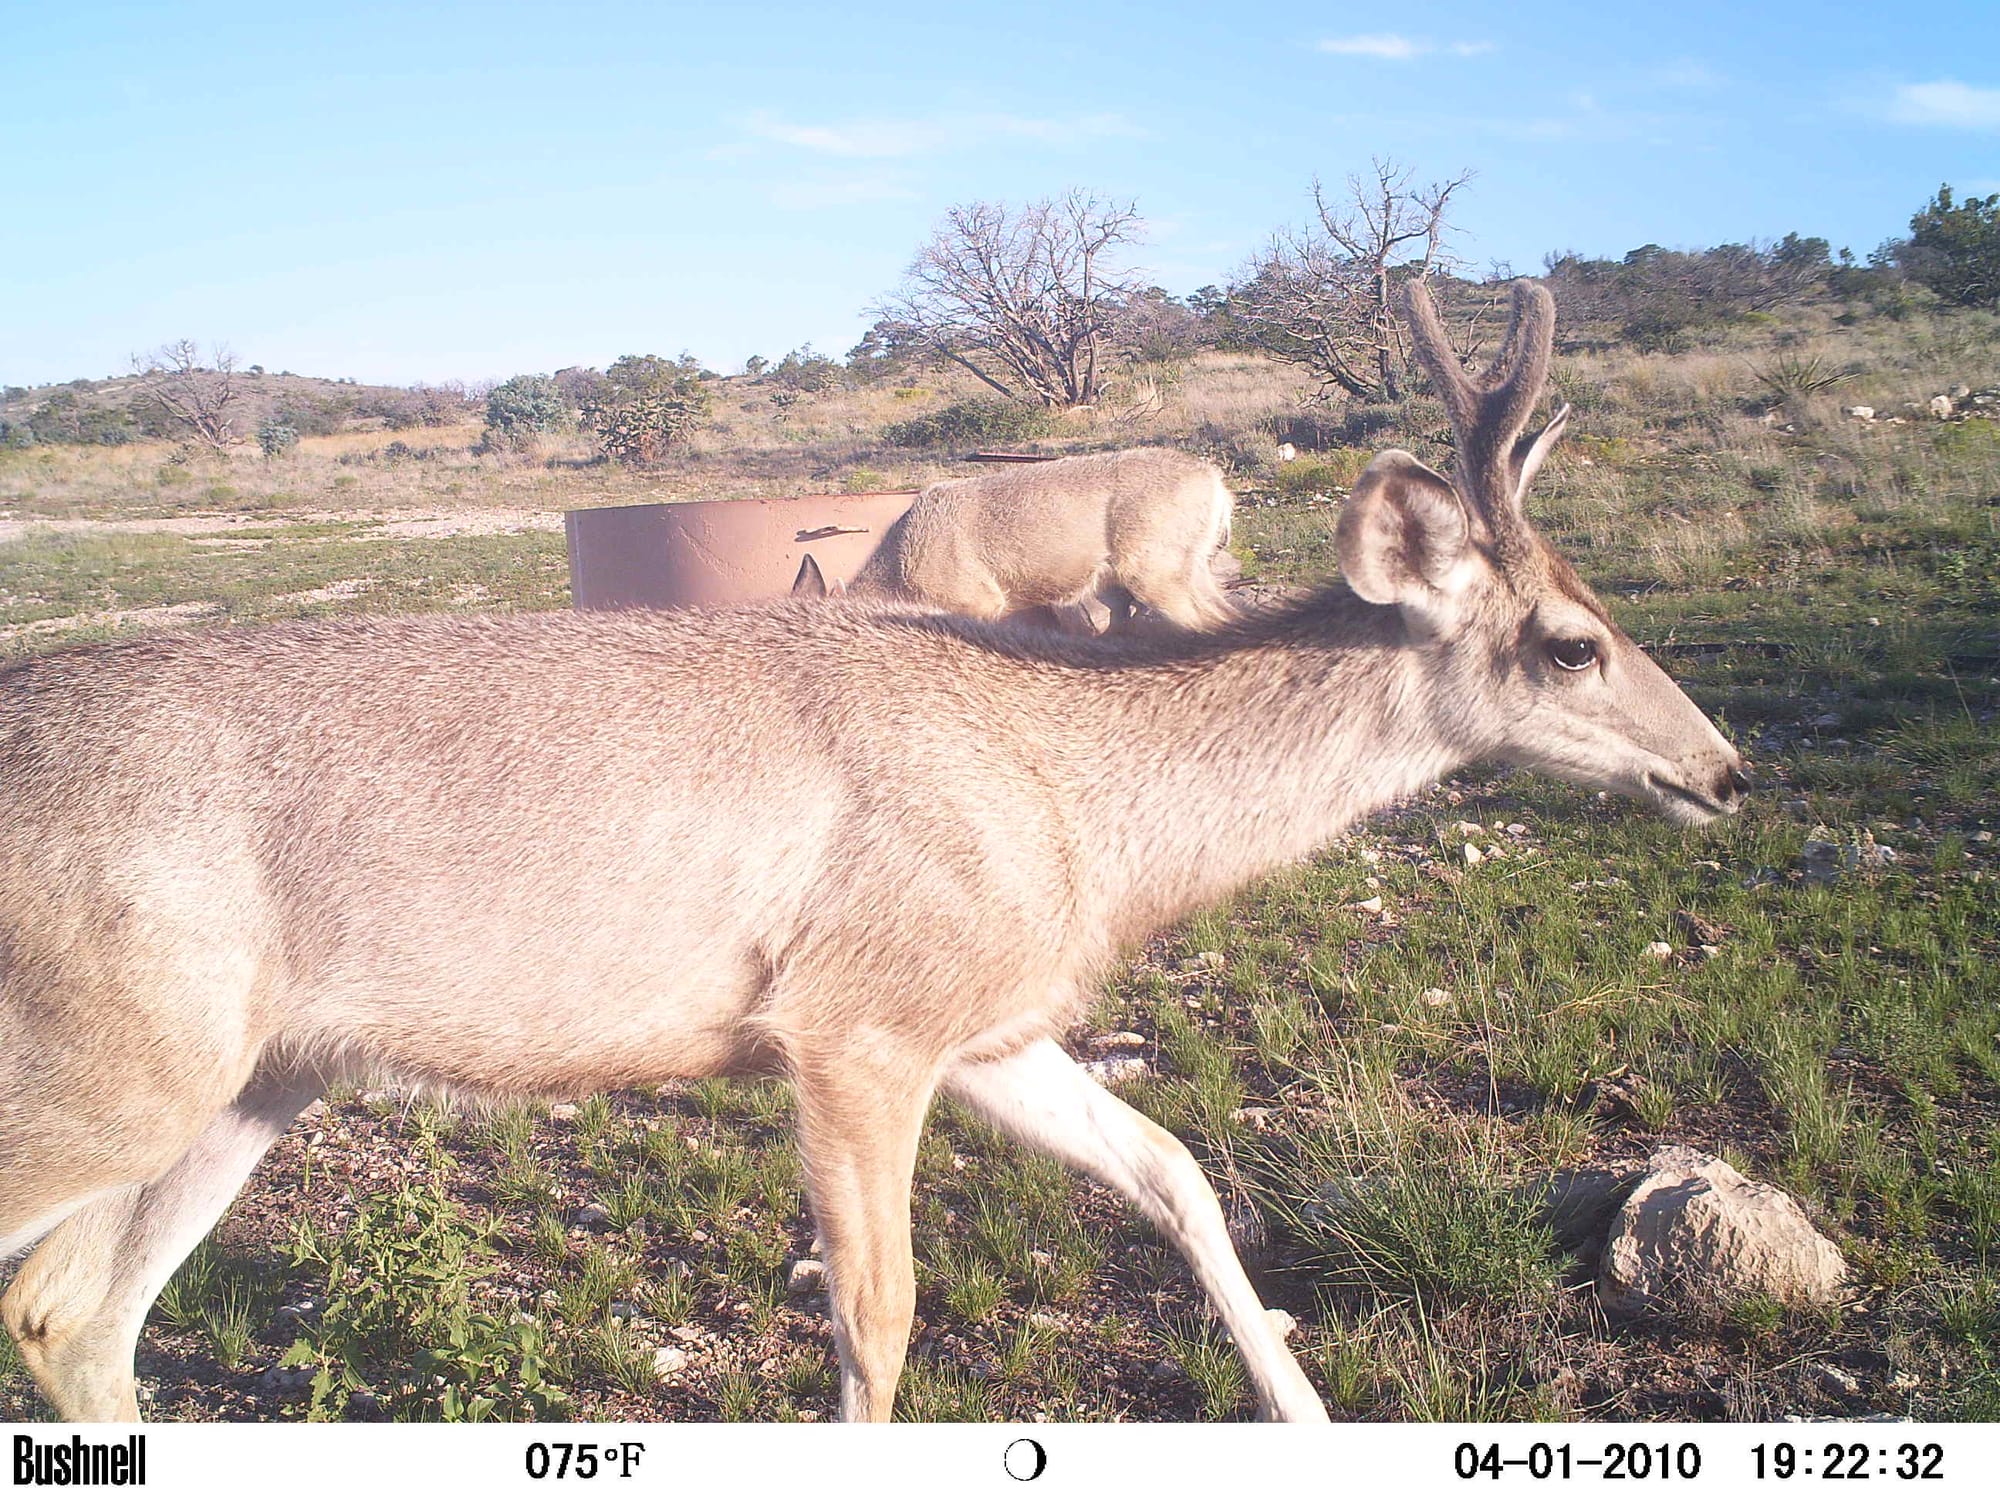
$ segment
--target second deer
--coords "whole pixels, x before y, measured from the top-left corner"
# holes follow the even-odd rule
[[[1217,466],[1173,449],[1137,449],[1054,460],[935,484],[926,488],[856,576],[848,591],[918,601],[973,618],[996,619],[1038,608],[1050,608],[1064,626],[1080,633],[1090,629],[1089,612],[1098,604],[1109,610],[1111,631],[1123,629],[1137,604],[1184,630],[1216,629],[1235,615],[1216,578],[1216,565],[1230,539],[1233,499]]]

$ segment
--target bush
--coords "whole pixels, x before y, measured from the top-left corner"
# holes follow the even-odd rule
[[[884,439],[893,446],[908,448],[936,448],[1016,441],[1043,435],[1049,430],[1050,420],[1046,413],[1013,402],[970,397],[953,403],[933,413],[891,424],[884,429]]]
[[[500,383],[488,396],[486,414],[489,440],[500,446],[520,447],[540,436],[561,432],[572,426],[576,417],[555,380],[545,375],[521,375]]]
[[[618,462],[654,463],[698,428],[708,417],[712,401],[697,362],[685,357],[678,362],[652,356],[623,356],[605,371],[600,385],[583,412],[583,420],[594,432],[605,455]]]
[[[1956,203],[1948,184],[1911,221],[1912,237],[1896,256],[1913,279],[1947,301],[1962,306],[2000,307],[2000,192],[1983,198],[1972,196]]]
[[[276,420],[269,420],[261,425],[258,432],[258,442],[263,455],[268,459],[284,456],[294,451],[299,444],[300,434],[297,429]]]
[[[785,389],[811,394],[818,393],[834,388],[843,381],[842,366],[832,358],[818,353],[808,344],[788,353],[763,376],[763,380]]]

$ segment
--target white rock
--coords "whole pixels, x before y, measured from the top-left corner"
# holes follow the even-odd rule
[[[1855,405],[1845,408],[1846,415],[1861,420],[1872,420],[1875,416],[1875,409],[1869,406]]]
[[[1296,1319],[1286,1309],[1268,1308],[1265,1314],[1280,1341],[1288,1340],[1298,1327]]]
[[[1427,1006],[1435,1008],[1451,1005],[1454,997],[1450,991],[1436,987],[1424,990],[1419,998]]]
[[[1223,953],[1211,950],[1196,952],[1193,959],[1193,968],[1209,972],[1221,972],[1226,966],[1227,960]]]
[[[1146,1077],[1152,1070],[1143,1058],[1131,1056],[1115,1056],[1086,1062],[1081,1065],[1086,1074],[1101,1085],[1109,1086]]]
[[[598,1202],[593,1202],[585,1205],[578,1214],[577,1223],[585,1227],[600,1227],[610,1224],[611,1216],[608,1206]]]
[[[1462,852],[1464,861],[1468,866],[1476,866],[1485,860],[1486,856],[1476,845],[1469,843],[1464,844]]]
[[[1670,959],[1673,955],[1674,950],[1671,944],[1665,941],[1656,940],[1648,944],[1646,951],[1647,956],[1656,961],[1664,961]]]
[[[664,1377],[672,1375],[686,1368],[689,1363],[689,1356],[684,1350],[673,1347],[662,1347],[655,1350],[652,1361],[652,1368],[655,1376]]]
[[[826,1269],[822,1261],[801,1258],[793,1263],[787,1273],[787,1291],[789,1295],[805,1295],[819,1291],[825,1285]]]
[[[1694,1303],[1718,1314],[1748,1298],[1762,1296],[1788,1303],[1830,1303],[1838,1299],[1848,1272],[1840,1250],[1816,1230],[1794,1199],[1776,1187],[1751,1182],[1726,1163],[1685,1147],[1669,1147],[1653,1154],[1645,1177],[1617,1213],[1600,1265],[1598,1290],[1606,1308],[1618,1314],[1632,1314],[1663,1303]]]
[[[1383,898],[1379,896],[1374,896],[1369,898],[1349,904],[1351,909],[1357,910],[1371,914],[1379,914],[1383,909]]]
[[[568,1122],[576,1120],[579,1110],[578,1104],[570,1102],[551,1104],[548,1110],[549,1118],[554,1121],[561,1122]]]
[[[1287,442],[1279,445],[1277,455],[1279,462],[1284,463],[1295,461],[1298,456],[1298,451],[1294,444]]]
[[[1953,414],[1955,409],[1954,404],[1950,397],[1940,394],[1932,398],[1928,404],[1930,413],[1935,418],[1939,420],[1948,420]]]

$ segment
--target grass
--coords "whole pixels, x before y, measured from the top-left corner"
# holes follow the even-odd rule
[[[1856,1373],[1867,1409],[1943,1419],[2000,1417],[2000,917],[2000,434],[1990,420],[1853,423],[1812,372],[1850,372],[1836,399],[1896,413],[1951,383],[2000,379],[1989,319],[1854,322],[1812,309],[1688,355],[1584,354],[1561,362],[1575,433],[1539,482],[1534,512],[1624,623],[1757,760],[1762,788],[1743,817],[1692,833],[1576,790],[1477,766],[1300,867],[1162,935],[1108,985],[1091,1028],[1139,1033],[1153,1072],[1120,1091],[1189,1142],[1245,1226],[1267,1299],[1299,1319],[1292,1344],[1331,1406],[1363,1419],[1719,1417],[1849,1409],[1786,1371],[1828,1361]],[[782,1085],[707,1080],[580,1101],[566,1119],[532,1107],[463,1116],[342,1099],[283,1139],[245,1198],[268,1206],[312,1164],[284,1268],[266,1214],[232,1216],[168,1285],[144,1338],[161,1408],[174,1414],[828,1418],[838,1400],[822,1294],[789,1294],[786,1268],[814,1251]],[[945,379],[834,394],[777,412],[746,387],[690,455],[654,474],[471,454],[468,434],[426,435],[434,454],[388,462],[381,434],[307,440],[293,459],[202,461],[191,476],[148,451],[0,453],[1,649],[21,653],[132,630],[332,612],[563,607],[567,597],[559,535],[389,530],[382,517],[439,520],[629,500],[921,484],[945,463],[880,442],[881,429],[964,395]],[[939,1106],[921,1151],[913,1207],[920,1315],[899,1413],[933,1420],[1247,1415],[1246,1382],[1179,1258],[1118,1201]],[[1746,1304],[1711,1318],[1606,1327],[1589,1286],[1592,1265],[1539,1220],[1530,1189],[1550,1171],[1635,1160],[1662,1142],[1698,1145],[1798,1194],[1855,1265],[1857,1297],[1829,1318]],[[1239,486],[1283,499],[1240,511],[1235,546],[1264,581],[1311,580],[1333,572],[1333,502],[1364,454],[1336,451],[1277,465],[1269,420],[1288,408],[1289,375],[1235,355],[1206,357],[1035,441],[1052,449],[1171,439],[1234,461]],[[1413,401],[1386,438],[1438,463],[1438,411]],[[1812,871],[1806,841],[1892,847],[1893,863]],[[15,1351],[0,1339],[0,1418],[37,1410]],[[1772,371],[1787,381],[1780,421],[1766,423]],[[1500,853],[1467,867],[1464,842]],[[274,1366],[308,1382],[270,1389]]]

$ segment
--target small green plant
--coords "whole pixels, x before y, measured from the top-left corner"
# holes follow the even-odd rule
[[[358,1393],[367,1392],[391,1418],[439,1420],[542,1420],[558,1414],[567,1399],[552,1385],[542,1329],[534,1319],[476,1304],[471,1286],[490,1264],[493,1224],[474,1224],[442,1189],[443,1171],[435,1166],[428,1180],[360,1201],[347,1228],[330,1234],[305,1218],[294,1227],[293,1267],[318,1273],[327,1301],[313,1335],[296,1340],[283,1363],[313,1371],[305,1414],[312,1420],[338,1419]]]
[[[1807,396],[1829,391],[1854,379],[1857,372],[1846,368],[1832,368],[1817,355],[1805,356],[1787,352],[1765,367],[1751,371],[1757,380],[1780,398]]]

